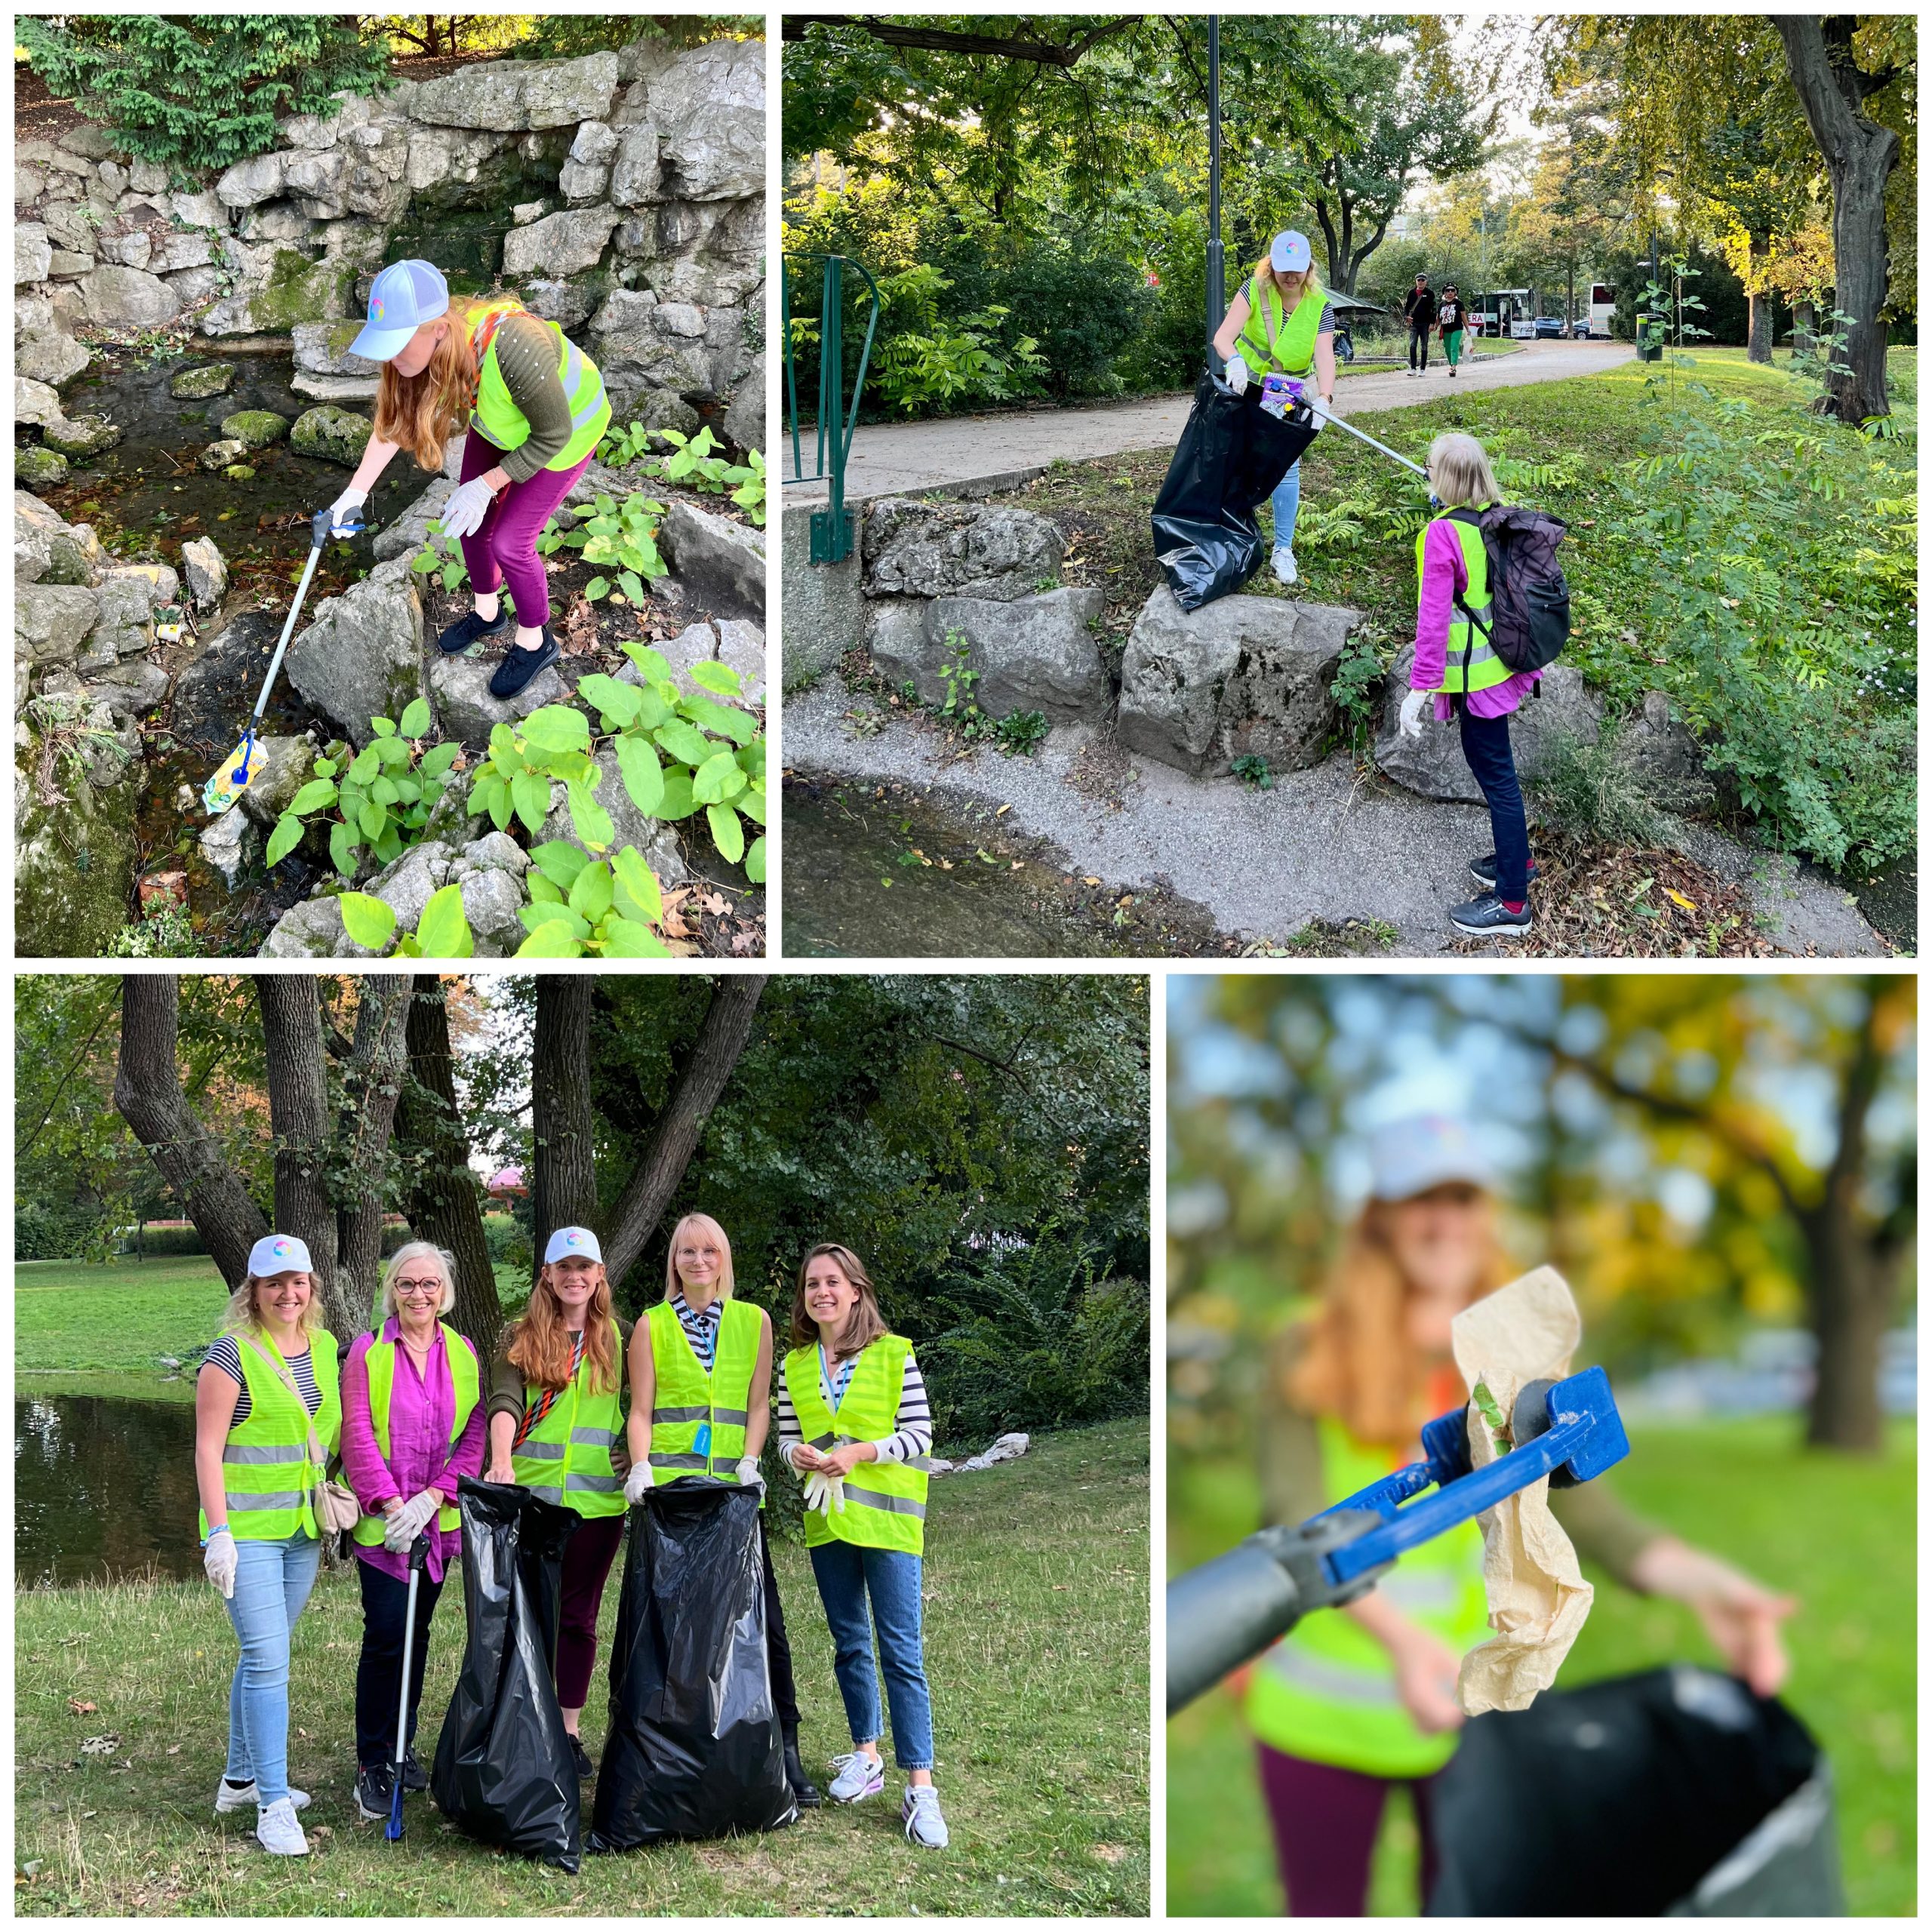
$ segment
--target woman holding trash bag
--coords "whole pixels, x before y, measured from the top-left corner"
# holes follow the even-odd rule
[[[472,1343],[442,1322],[455,1302],[453,1258],[429,1241],[411,1241],[401,1246],[385,1267],[380,1289],[379,1329],[352,1343],[342,1376],[343,1470],[365,1512],[353,1534],[365,1618],[355,1693],[356,1806],[364,1819],[380,1822],[390,1816],[395,1731],[408,1613],[410,1552],[418,1536],[427,1537],[427,1558],[416,1601],[408,1699],[409,1739],[401,1769],[405,1791],[428,1788],[413,1743],[426,1660],[429,1629],[448,1567],[460,1555],[460,1532],[456,1503],[459,1478],[481,1473],[485,1426],[478,1357]]]
[[[500,594],[506,582],[515,608],[515,640],[490,681],[494,697],[512,698],[560,654],[550,627],[546,573],[534,546],[544,527],[589,463],[611,415],[598,371],[557,325],[526,311],[515,297],[451,297],[442,275],[429,262],[411,259],[384,267],[371,285],[367,321],[350,352],[382,365],[374,431],[348,488],[330,508],[337,524],[361,505],[399,449],[432,475],[442,469],[448,439],[467,426],[459,482],[441,511],[442,534],[460,540],[472,589],[473,611],[441,632],[438,648],[451,656],[509,627]]]
[[[883,1791],[878,1692],[872,1652],[875,1628],[899,1767],[907,1775],[900,1815],[908,1840],[925,1848],[944,1849],[949,1836],[933,1781],[933,1721],[922,1647],[922,1549],[932,1431],[929,1404],[910,1343],[888,1331],[869,1278],[857,1255],[837,1243],[814,1246],[801,1264],[790,1319],[792,1349],[785,1358],[778,1404],[781,1452],[804,1483],[808,1552],[835,1643],[835,1668],[854,1746],[838,1764],[829,1795],[838,1802],[854,1803]]]
[[[308,1843],[297,1814],[310,1800],[288,1783],[288,1684],[291,1635],[316,1580],[324,1527],[318,1494],[340,1428],[336,1340],[321,1326],[322,1309],[306,1244],[295,1238],[272,1233],[258,1240],[197,1377],[195,1459],[205,1572],[220,1593],[242,1648],[230,1689],[227,1766],[214,1800],[217,1815],[254,1805],[258,1842],[272,1854],[306,1855]]]
[[[1263,1506],[1269,1523],[1300,1522],[1419,1457],[1421,1424],[1467,1400],[1450,1350],[1454,1316],[1518,1273],[1497,1243],[1491,1169],[1474,1134],[1460,1121],[1427,1116],[1390,1123],[1373,1137],[1371,1190],[1313,1316],[1287,1331],[1269,1357],[1260,1420]],[[1454,1693],[1462,1655],[1489,1636],[1480,1528],[1471,1521],[1412,1550],[1371,1592],[1338,1611],[1306,1618],[1239,1678],[1291,1909],[1297,1915],[1361,1916],[1365,1909],[1371,1854],[1387,1792],[1397,1783],[1410,1788],[1422,1843],[1422,1896],[1426,1902],[1435,1865],[1430,1817],[1431,1780],[1451,1756],[1463,1716]],[[1696,1611],[1731,1668],[1767,1697],[1787,1674],[1777,1625],[1795,1604],[1629,1513],[1603,1478],[1549,1494],[1552,1509],[1580,1551],[1628,1588],[1683,1602]]]
[[[1224,359],[1226,382],[1237,395],[1272,371],[1304,379],[1312,372],[1322,403],[1332,411],[1337,382],[1334,309],[1312,269],[1311,245],[1304,234],[1285,230],[1273,237],[1269,251],[1235,297],[1214,340],[1214,351]],[[1278,581],[1292,586],[1299,578],[1291,544],[1300,504],[1299,458],[1275,488],[1272,500],[1274,527],[1272,565]]]
[[[631,1398],[627,1441],[632,1467],[624,1488],[627,1503],[639,1504],[648,1489],[699,1474],[758,1487],[761,1493],[759,1527],[770,1675],[783,1740],[786,1780],[801,1809],[818,1807],[822,1797],[804,1771],[798,1748],[799,1719],[790,1648],[764,1520],[759,1460],[770,1427],[773,1346],[771,1321],[762,1309],[736,1301],[731,1244],[721,1226],[709,1215],[694,1212],[682,1217],[672,1232],[666,1258],[665,1297],[632,1331],[628,1352]]]
[[[493,1367],[488,1401],[489,1481],[523,1485],[541,1498],[576,1512],[583,1520],[565,1549],[555,1664],[558,1697],[580,1778],[592,1775],[595,1767],[580,1740],[580,1723],[594,1665],[596,1629],[603,1592],[624,1531],[623,1480],[630,1466],[624,1445],[623,1363],[631,1329],[615,1317],[598,1241],[591,1230],[572,1226],[553,1232],[525,1317],[509,1330]]]

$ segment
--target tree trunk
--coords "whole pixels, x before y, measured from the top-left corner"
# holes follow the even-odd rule
[[[709,1115],[721,1097],[749,1035],[767,980],[763,975],[734,974],[719,977],[700,1035],[651,1137],[614,1207],[603,1244],[607,1272],[614,1285],[618,1284],[644,1250],[652,1232],[680,1184]]]
[[[1817,1343],[1816,1378],[1807,1417],[1807,1444],[1865,1454],[1876,1454],[1882,1447],[1882,1417],[1878,1391],[1882,1341],[1889,1322],[1892,1297],[1893,1264],[1863,1240],[1847,1212],[1829,1202],[1802,1226],[1807,1256],[1812,1330]]]
[[[343,1176],[346,1198],[339,1206],[338,1275],[342,1303],[355,1311],[352,1325],[338,1339],[348,1339],[372,1324],[380,1274],[386,1188],[394,1121],[406,1067],[405,1031],[411,1001],[411,983],[401,975],[368,974],[361,981],[355,1036],[344,1101],[344,1128],[336,1170]]]
[[[551,1233],[559,1226],[593,1226],[597,1207],[593,1118],[589,1081],[589,1026],[593,984],[587,974],[553,974],[539,978],[531,1090],[533,1140],[534,1146],[534,1226],[538,1260]]]
[[[262,1018],[274,1153],[275,1230],[301,1238],[309,1249],[328,1327],[340,1340],[361,1331],[351,1297],[338,1286],[337,1218],[327,1178],[331,1140],[328,1087],[317,980],[307,974],[260,974],[253,982]]]
[[[1749,292],[1749,316],[1747,345],[1747,361],[1768,365],[1772,362],[1772,297],[1768,293]]]
[[[445,986],[437,974],[423,974],[414,980],[405,1031],[411,1076],[398,1103],[399,1135],[409,1155],[404,1168],[404,1208],[414,1233],[453,1255],[457,1294],[451,1318],[459,1332],[469,1337],[486,1361],[494,1352],[503,1320],[468,1143],[457,1108]]]
[[[1792,348],[1794,356],[1803,356],[1812,353],[1815,345],[1815,304],[1809,300],[1799,300],[1792,304]]]
[[[271,1230],[260,1208],[181,1091],[177,1062],[179,1017],[178,981],[174,975],[129,973],[122,980],[121,1045],[113,1093],[116,1108],[184,1209],[231,1290],[241,1284],[254,1242]]]
[[[1860,105],[1872,77],[1860,74],[1851,48],[1853,17],[1773,16],[1772,22],[1783,42],[1790,78],[1830,177],[1837,308],[1852,319],[1843,324],[1846,343],[1827,380],[1830,411],[1852,425],[1889,414],[1884,374],[1887,330],[1881,316],[1887,290],[1888,247],[1884,205],[1885,183],[1900,155],[1899,137],[1863,114]]]

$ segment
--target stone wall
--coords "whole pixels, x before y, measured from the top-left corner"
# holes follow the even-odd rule
[[[620,420],[691,429],[700,405],[718,405],[723,432],[741,448],[764,447],[764,45],[726,40],[681,50],[645,41],[568,62],[483,62],[369,98],[344,94],[336,113],[283,121],[281,146],[182,187],[162,167],[131,158],[105,129],[88,125],[16,148],[16,294],[18,374],[58,389],[86,368],[76,328],[118,333],[165,328],[184,318],[216,340],[294,332],[361,315],[373,274],[388,260],[417,253],[482,286],[495,274],[598,360]],[[374,374],[345,355],[352,331],[304,330],[303,372],[340,384]]]

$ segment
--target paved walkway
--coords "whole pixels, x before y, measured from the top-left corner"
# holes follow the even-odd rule
[[[979,492],[1019,486],[1058,460],[1077,461],[1173,445],[1177,441],[1192,402],[1190,393],[1089,408],[1034,410],[860,428],[845,475],[847,501],[974,485]],[[1343,407],[1351,415],[1400,409],[1453,392],[1514,386],[1598,373],[1631,359],[1635,350],[1629,344],[1589,342],[1526,343],[1512,352],[1466,367],[1454,382],[1433,364],[1426,378],[1418,382],[1402,370],[1347,376],[1338,392]],[[822,483],[786,484],[783,501],[789,508],[825,500]],[[781,448],[781,460],[789,466],[789,438]]]

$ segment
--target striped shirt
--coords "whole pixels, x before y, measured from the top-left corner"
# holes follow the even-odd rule
[[[708,1375],[712,1371],[721,1319],[722,1298],[714,1299],[702,1312],[694,1311],[688,1305],[680,1288],[672,1292],[670,1304],[696,1356]]]
[[[928,1399],[915,1358],[909,1349],[906,1361],[904,1377],[892,1435],[877,1443],[879,1460],[906,1463],[930,1455],[934,1435]],[[780,1453],[789,1462],[791,1447],[804,1439],[783,1375],[775,1377]],[[848,1381],[851,1363],[844,1364]]]
[[[238,1338],[230,1333],[217,1337],[207,1352],[205,1364],[216,1367],[236,1382],[241,1390],[230,1423],[231,1429],[245,1422],[253,1407],[240,1355]],[[315,1380],[312,1349],[305,1350],[286,1355],[284,1358],[312,1420],[321,1407],[321,1395]]]

